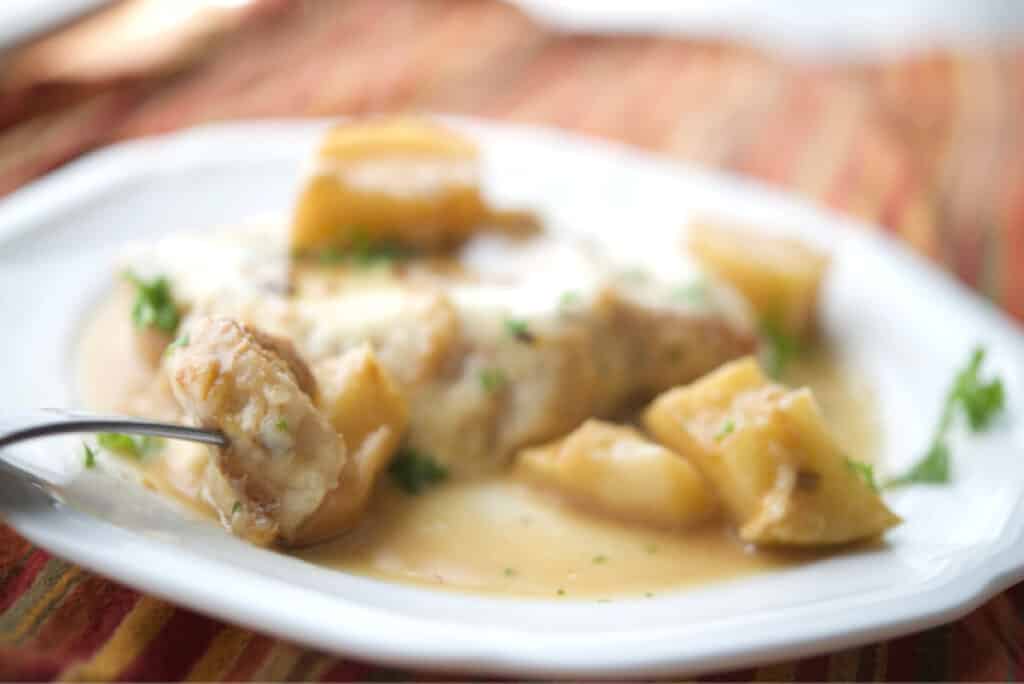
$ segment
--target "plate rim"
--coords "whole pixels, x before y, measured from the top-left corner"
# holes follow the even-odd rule
[[[906,594],[902,610],[823,631],[804,630],[801,635],[763,636],[695,655],[667,652],[638,661],[628,653],[605,651],[575,658],[514,644],[511,648],[489,648],[497,638],[522,637],[523,632],[491,630],[471,648],[462,638],[445,648],[443,640],[396,639],[396,628],[386,624],[377,636],[368,635],[364,627],[333,629],[329,635],[312,633],[300,621],[280,619],[280,613],[265,610],[254,601],[240,618],[237,604],[218,593],[186,583],[186,573],[163,573],[139,564],[126,564],[98,551],[73,534],[74,519],[54,508],[49,515],[8,511],[7,522],[32,542],[44,548],[60,548],[57,554],[103,575],[188,608],[349,657],[358,657],[418,669],[511,675],[611,677],[676,675],[762,664],[894,637],[960,617],[1003,589],[1024,578],[1024,545],[1017,543],[1024,534],[1024,524],[1017,524],[987,558],[983,573],[965,574],[962,570],[947,581],[921,592]],[[29,233],[51,215],[142,174],[182,168],[182,162],[203,162],[210,142],[258,133],[270,137],[286,130],[298,135],[340,119],[257,120],[207,124],[145,139],[124,142],[89,153],[0,200],[0,242]],[[564,139],[667,169],[672,173],[724,188],[727,195],[741,195],[757,206],[778,205],[842,236],[871,241],[885,259],[895,259],[942,291],[941,295],[957,299],[1024,355],[1024,335],[1002,313],[984,304],[950,275],[921,260],[904,245],[869,224],[813,205],[796,195],[733,174],[701,168],[625,145],[546,127],[458,117],[440,117],[470,131],[492,129],[557,140]],[[190,553],[192,561],[241,574],[250,582],[275,582],[274,590],[308,601],[319,595],[315,590],[231,567],[223,562]],[[107,532],[143,554],[156,541],[80,512],[73,513],[110,528]],[[430,621],[391,613],[386,620],[422,626]],[[375,613],[387,612],[347,602],[354,612]],[[444,623],[431,623],[441,633],[448,628]],[[1022,506],[1019,501],[1012,518],[1019,519]],[[254,158],[267,160],[267,153],[254,154]]]

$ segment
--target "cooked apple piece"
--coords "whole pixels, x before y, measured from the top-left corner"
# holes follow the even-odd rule
[[[291,247],[299,252],[331,248],[340,250],[359,249],[374,245],[400,245],[414,248],[431,249],[458,244],[485,224],[502,225],[510,229],[530,226],[530,219],[526,214],[496,212],[488,206],[480,191],[478,151],[472,142],[436,123],[415,119],[380,119],[341,124],[329,130],[316,156],[315,169],[300,194],[292,222]]]
[[[815,327],[815,315],[820,289],[829,261],[826,255],[795,239],[768,236],[745,228],[720,226],[709,222],[697,222],[690,227],[688,234],[688,249],[709,270],[739,290],[762,320],[779,328],[785,334],[798,338],[810,335]]]
[[[393,381],[379,362],[369,344],[347,351],[343,356],[327,360],[315,367],[322,389],[323,404],[322,408],[336,431],[344,436],[351,456],[340,478],[341,485],[326,495],[319,508],[301,524],[296,535],[296,543],[309,544],[328,539],[350,528],[364,509],[377,479],[396,451],[408,424],[408,411],[404,400]]]
[[[519,457],[519,467],[532,481],[561,493],[574,504],[620,518],[666,527],[690,526],[707,520],[717,511],[716,498],[703,476],[681,456],[647,439],[634,428],[589,419],[567,437],[544,446],[523,450]]]
[[[858,473],[831,434],[809,389],[791,390],[767,380],[752,357],[731,362],[694,383],[668,391],[656,399],[645,413],[645,426],[662,443],[690,459],[714,485],[746,541],[768,545],[818,546],[840,544],[877,536],[900,521]]]

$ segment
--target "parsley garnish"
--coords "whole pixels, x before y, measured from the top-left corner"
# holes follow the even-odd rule
[[[517,574],[515,570],[516,569],[514,569],[510,567],[506,567],[504,570],[504,575],[507,577],[512,577],[516,575]]]
[[[496,392],[506,385],[507,379],[503,371],[498,368],[486,368],[481,370],[479,376],[481,385],[486,392]]]
[[[152,327],[171,333],[175,331],[180,321],[179,311],[174,301],[169,283],[165,277],[158,277],[148,282],[130,272],[126,272],[124,277],[136,287],[136,297],[132,311],[132,319],[137,328]]]
[[[347,260],[349,254],[335,247],[328,247],[316,253],[316,258],[321,264],[330,265],[341,263]]]
[[[528,324],[524,321],[520,319],[513,319],[505,319],[504,324],[505,331],[512,337],[517,340],[526,344],[531,344],[535,341],[535,337],[529,329]]]
[[[716,433],[714,438],[717,443],[721,441],[735,430],[735,423],[732,419],[728,419],[723,424],[718,432]]]
[[[288,432],[289,428],[288,421],[283,417],[279,417],[275,423],[275,427],[278,431],[283,432]]]
[[[167,347],[164,353],[169,354],[179,348],[183,348],[188,346],[190,342],[189,335],[186,333],[174,339]]]
[[[240,501],[236,500],[233,505],[231,513],[232,517],[236,515],[242,510],[242,505]]]
[[[975,347],[967,365],[956,375],[952,386],[946,396],[942,413],[928,450],[922,458],[905,473],[886,483],[887,488],[914,484],[947,484],[951,478],[951,451],[947,441],[949,431],[952,427],[958,408],[962,408],[971,432],[978,432],[988,428],[992,421],[1004,408],[1005,394],[1001,379],[997,378],[986,381],[980,375],[986,351],[981,347]]]
[[[557,593],[558,596],[563,596],[566,594],[566,590],[565,592],[564,588],[558,588],[556,593]]]
[[[112,453],[123,456],[128,456],[139,460],[162,449],[164,445],[164,440],[158,437],[144,436],[136,438],[129,435],[118,433],[98,433],[97,440],[99,446]]]
[[[848,468],[863,480],[873,492],[878,492],[879,490],[874,473],[874,469],[872,465],[867,463],[847,458],[846,463]]]
[[[801,352],[798,340],[785,332],[775,319],[770,317],[762,320],[760,326],[760,331],[762,339],[761,361],[763,366],[769,375],[776,379],[780,378],[789,364]]]
[[[639,283],[645,282],[649,278],[649,274],[643,269],[639,267],[633,267],[621,272],[621,279],[628,281],[626,282]]]
[[[372,240],[363,231],[356,231],[349,246],[344,249],[336,247],[329,247],[320,251],[316,255],[321,264],[330,265],[346,263],[362,267],[370,267],[382,264],[389,264],[399,260],[410,258],[415,254],[410,248],[393,242]]]
[[[603,564],[607,562],[607,557],[603,555],[598,555],[593,557],[592,562],[595,564]]]
[[[686,285],[680,286],[672,290],[671,295],[671,299],[676,302],[694,304],[702,304],[706,302],[708,297],[708,288],[707,283],[702,280],[698,280]]]
[[[559,308],[562,313],[564,313],[570,308],[577,305],[581,299],[581,295],[575,291],[567,291],[562,293],[559,299]]]
[[[388,470],[395,483],[408,494],[418,494],[430,486],[438,484],[446,479],[448,475],[447,468],[433,460],[430,456],[409,448],[403,448],[396,456]]]
[[[83,442],[84,454],[84,468],[90,469],[94,468],[96,464],[96,459],[94,451],[90,447],[87,443]]]
[[[647,545],[646,544],[645,549],[648,554],[655,554],[657,551],[657,545],[652,543]]]

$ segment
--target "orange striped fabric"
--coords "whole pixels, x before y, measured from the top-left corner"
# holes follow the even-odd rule
[[[657,38],[553,35],[502,3],[482,0],[362,0],[293,3],[265,0],[243,28],[212,45],[204,58],[184,73],[105,84],[37,84],[28,91],[0,91],[0,195],[90,149],[110,142],[214,120],[259,116],[311,116],[389,111],[442,111],[553,125],[631,143],[672,156],[749,175],[798,192],[811,200],[859,216],[903,239],[1019,319],[1024,319],[1024,108],[1024,50],[933,53],[885,65],[845,67],[792,63],[740,47]],[[292,680],[421,679],[425,676],[328,656],[185,611],[96,577],[37,549],[0,524],[0,680]],[[711,677],[715,679],[814,680],[1016,679],[1024,670],[1024,587],[1015,587],[953,624],[889,642]]]

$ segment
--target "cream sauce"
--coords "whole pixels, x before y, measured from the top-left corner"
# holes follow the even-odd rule
[[[379,489],[370,509],[355,530],[337,540],[294,554],[310,562],[346,572],[436,588],[519,596],[596,598],[645,595],[745,575],[795,562],[808,556],[772,553],[744,546],[722,523],[684,532],[647,529],[579,512],[515,479],[513,474],[478,480],[453,481],[418,496],[408,496],[387,483]],[[82,336],[78,369],[78,389],[86,404],[95,410],[175,417],[173,401],[135,350],[130,320],[131,293],[121,287],[97,312]],[[873,461],[879,444],[879,425],[866,381],[853,379],[826,351],[817,351],[792,366],[786,381],[811,386],[847,451],[858,460]],[[197,445],[169,442],[163,453],[142,465],[143,482],[199,513],[216,519],[216,512],[205,502],[200,481],[207,454]]]

